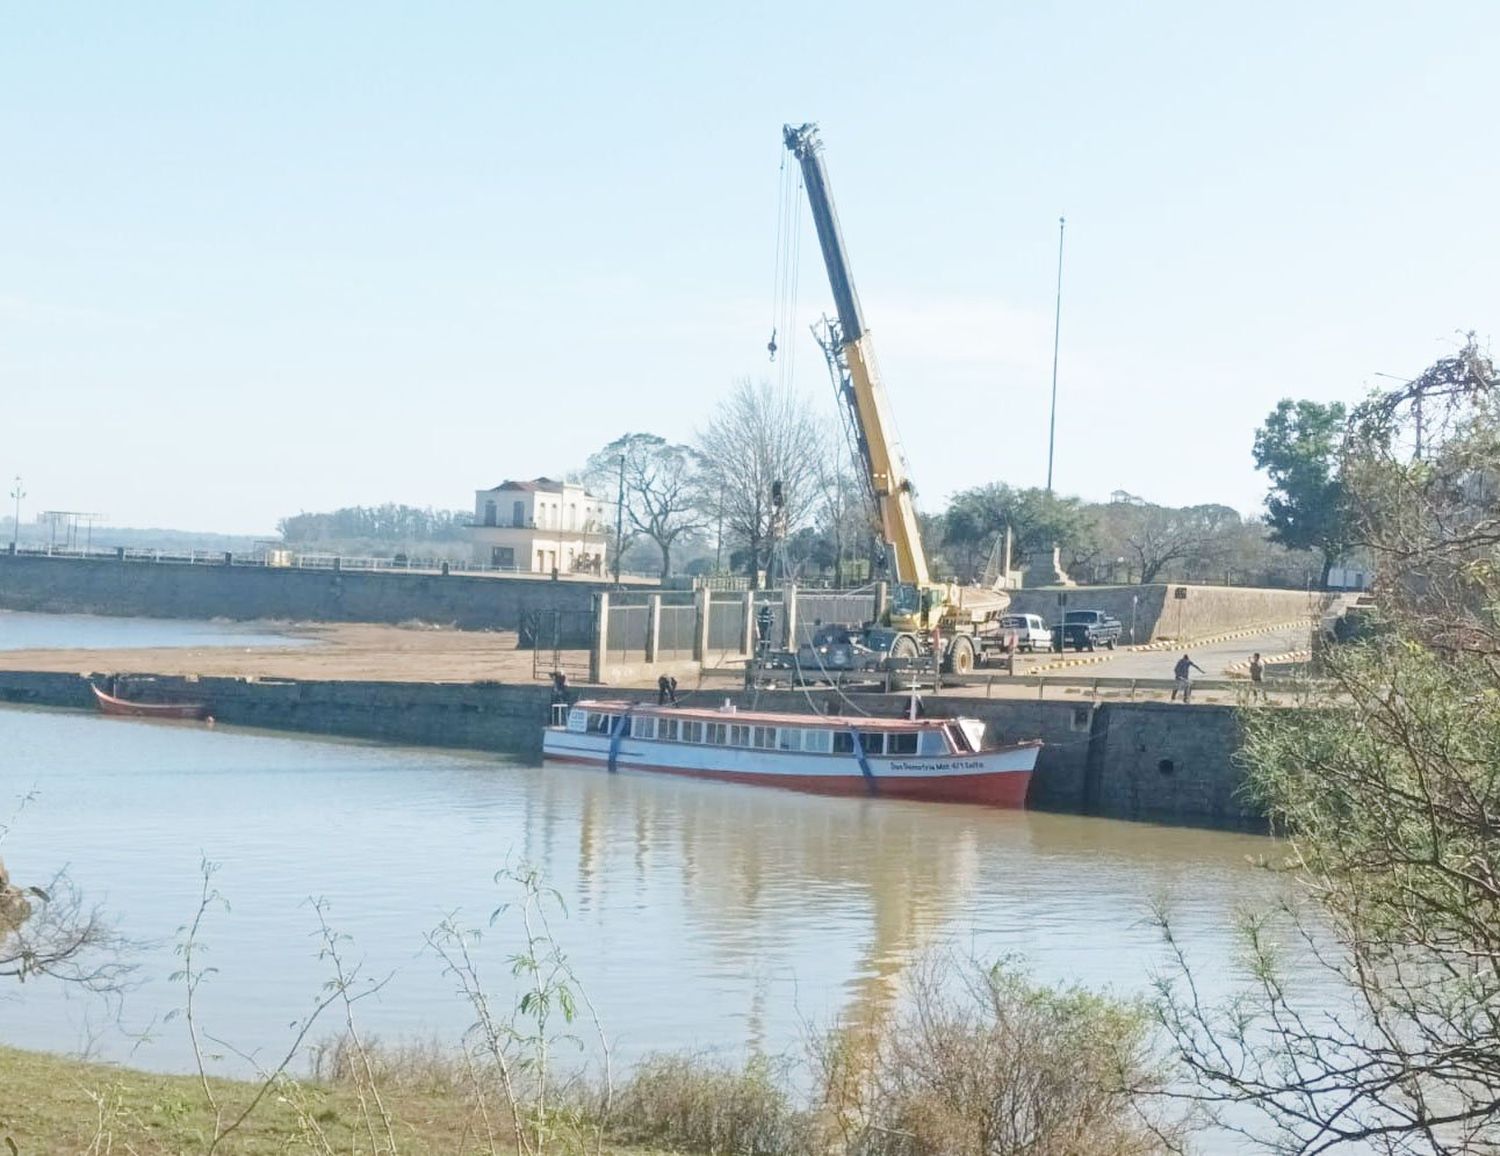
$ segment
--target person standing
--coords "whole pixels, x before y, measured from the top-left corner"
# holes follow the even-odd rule
[[[1172,701],[1176,700],[1179,690],[1182,695],[1182,701],[1185,705],[1190,701],[1191,685],[1190,674],[1192,670],[1196,670],[1200,673],[1206,673],[1191,660],[1188,654],[1184,654],[1174,667],[1175,684],[1171,696]]]
[[[1249,676],[1251,683],[1251,694],[1252,698],[1263,696],[1264,663],[1259,652],[1255,652],[1252,656],[1249,666]]]

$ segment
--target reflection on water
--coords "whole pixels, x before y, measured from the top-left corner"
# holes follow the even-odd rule
[[[871,1021],[888,1007],[905,964],[927,945],[950,944],[987,956],[1021,952],[1041,976],[1142,991],[1161,949],[1145,918],[1151,897],[1170,891],[1188,948],[1228,972],[1233,908],[1266,884],[1245,862],[1267,846],[1255,837],[981,809],[810,797],[761,789],[416,751],[43,712],[0,710],[0,795],[39,791],[4,849],[13,874],[25,880],[66,861],[78,881],[116,910],[131,934],[157,942],[142,955],[141,986],[126,1000],[125,1025],[136,1029],[157,1018],[155,1037],[133,1061],[173,1069],[189,1063],[179,1025],[158,1018],[180,1003],[169,941],[195,908],[200,855],[223,864],[215,882],[233,905],[206,930],[219,973],[202,990],[211,1030],[247,1048],[269,1047],[314,998],[327,973],[317,960],[308,896],[326,897],[337,929],[352,936],[365,976],[395,975],[378,1000],[363,1004],[366,1028],[385,1036],[457,1037],[470,1019],[422,938],[448,911],[479,928],[508,894],[492,877],[507,861],[535,863],[571,909],[555,929],[625,1059],[655,1048],[792,1049],[807,1022]],[[73,1048],[100,1024],[96,1007],[29,984],[23,997],[0,1005],[0,1039],[23,1046]],[[515,936],[502,920],[481,945],[489,981],[504,994]],[[128,1043],[111,1028],[101,1038],[107,1055],[124,1056]]]
[[[63,614],[26,613],[0,610],[0,650],[45,649],[76,649],[297,646],[310,640],[273,633],[261,624]]]

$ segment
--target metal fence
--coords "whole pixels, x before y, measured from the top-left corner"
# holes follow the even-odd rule
[[[876,614],[876,594],[872,591],[830,591],[808,592],[798,589],[795,645],[810,641],[814,631],[819,624],[857,625],[872,621]]]

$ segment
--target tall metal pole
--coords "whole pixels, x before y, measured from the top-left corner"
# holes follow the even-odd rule
[[[617,501],[617,532],[614,571],[614,584],[619,587],[621,580],[621,561],[623,542],[623,517],[625,470],[625,456],[621,454],[619,460],[619,481]]]
[[[1051,401],[1049,425],[1049,448],[1046,487],[1047,493],[1051,494],[1053,487],[1053,463],[1054,459],[1058,358],[1059,351],[1061,294],[1065,217],[1059,217],[1059,238],[1057,284],[1054,338],[1054,355],[1052,375]]]
[[[16,553],[18,546],[20,500],[26,495],[22,485],[22,477],[16,474],[14,487],[10,495],[15,501],[12,544],[11,545],[11,553]]]

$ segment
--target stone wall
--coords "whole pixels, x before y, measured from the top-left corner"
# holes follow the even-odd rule
[[[1254,807],[1242,795],[1243,775],[1235,759],[1241,737],[1233,708],[1152,703],[1079,703],[961,697],[946,694],[925,699],[930,716],[967,714],[986,720],[992,737],[1006,743],[1039,737],[1043,742],[1028,800],[1032,808],[1192,826],[1254,827],[1263,825]],[[330,682],[254,682],[232,679],[183,679],[124,675],[120,693],[137,701],[206,701],[217,723],[431,746],[501,752],[532,760],[540,759],[542,730],[549,715],[549,688],[534,685]],[[895,696],[840,696],[824,691],[714,694],[713,705],[729,700],[744,708],[804,712],[810,710],[893,716],[901,714],[905,700]],[[0,671],[0,703],[94,709],[86,676]],[[653,692],[619,692],[638,701],[655,701]]]
[[[1012,611],[1039,614],[1050,624],[1061,620],[1062,612],[1071,609],[1098,609],[1120,618],[1128,642],[1133,619],[1136,644],[1169,639],[1193,640],[1242,629],[1307,620],[1327,603],[1329,596],[1291,590],[1210,586],[1153,584],[1141,586],[1051,587],[1012,592]],[[1175,597],[1177,589],[1187,592],[1184,598]]]
[[[592,633],[582,623],[592,609],[594,594],[608,586],[592,582],[493,576],[283,568],[254,565],[201,564],[0,554],[0,608],[9,610],[201,619],[328,621],[394,623],[416,620],[469,629],[519,629],[526,611],[565,610],[562,622],[578,625],[562,645],[588,646]]]

